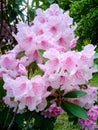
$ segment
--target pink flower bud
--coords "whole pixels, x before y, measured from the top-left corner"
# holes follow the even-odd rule
[[[20,63],[19,65],[18,63],[18,72],[21,74],[26,74],[27,72],[27,71],[24,65]]]
[[[76,40],[74,38],[70,43],[69,47],[72,49],[73,48],[76,46]]]

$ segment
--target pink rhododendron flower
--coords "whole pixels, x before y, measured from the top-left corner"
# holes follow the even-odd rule
[[[0,57],[0,67],[3,67],[7,69],[14,69],[16,67],[17,63],[16,57],[15,53],[7,53],[9,54],[5,54]]]
[[[32,27],[30,27],[26,25],[25,25],[21,28],[19,28],[21,26],[17,25],[20,26],[18,28],[18,32],[16,36],[15,34],[14,36],[18,43],[19,47],[21,50],[21,51],[25,51],[33,49],[36,41],[35,38],[36,38],[35,34],[32,30]]]

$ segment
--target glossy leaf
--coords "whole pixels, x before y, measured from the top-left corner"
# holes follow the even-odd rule
[[[63,97],[70,98],[78,98],[82,97],[86,95],[86,92],[79,90],[74,90],[76,91],[71,91],[64,95],[66,96]]]
[[[81,107],[77,105],[70,102],[65,101],[65,103],[63,100],[62,105],[62,107],[65,112],[66,110],[71,113],[75,116],[79,118],[88,118],[86,111]]]

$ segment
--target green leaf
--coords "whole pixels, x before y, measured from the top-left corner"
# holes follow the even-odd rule
[[[24,14],[20,11],[18,11],[18,13],[20,16],[23,22],[25,21],[24,16]]]
[[[66,102],[68,101],[64,102],[63,100],[62,105],[62,107],[64,111],[67,111],[71,113],[75,116],[79,118],[88,118],[86,111],[81,107],[77,105],[70,102]]]
[[[24,121],[27,121],[31,119],[29,118],[34,116],[33,115],[32,113],[28,111],[29,112],[26,112],[22,114],[17,114],[15,118],[15,123],[17,123],[17,124],[21,129],[22,127],[23,129]]]
[[[44,118],[42,128],[41,130],[53,130],[54,128],[54,122],[47,118],[48,119]]]
[[[51,5],[55,0],[48,0],[48,1]]]
[[[98,59],[98,53],[96,53],[95,52],[94,59]]]
[[[30,79],[35,76],[38,75],[42,75],[43,73],[43,71],[37,66],[36,62],[32,62],[27,68],[28,72],[28,78]]]
[[[53,130],[54,126],[54,120],[49,119],[47,118],[43,118],[45,117],[39,114],[41,113],[36,113],[35,116],[34,128],[36,129],[45,130]]]
[[[41,114],[35,113],[35,118],[34,116],[35,119],[34,124],[34,128],[40,128],[42,124],[43,120],[43,116],[39,115]]]
[[[74,90],[76,91],[71,91],[64,95],[64,97],[69,98],[78,98],[82,97],[86,95],[86,92],[79,90]]]
[[[43,57],[43,54],[45,51],[41,49],[39,51],[38,49],[38,54],[42,60],[46,62],[48,59]]]

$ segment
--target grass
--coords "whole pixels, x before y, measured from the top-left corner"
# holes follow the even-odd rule
[[[58,117],[56,123],[55,122],[55,126],[54,130],[81,130],[79,126],[80,125],[73,125],[73,123],[68,121],[68,118],[66,113],[64,113]]]

